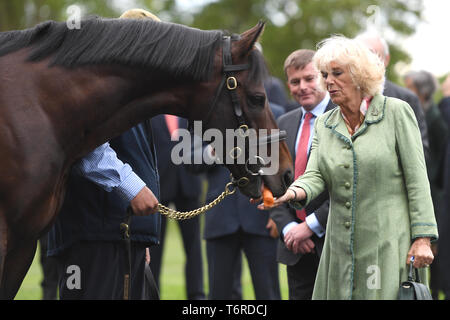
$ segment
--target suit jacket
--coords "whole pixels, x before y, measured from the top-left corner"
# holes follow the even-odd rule
[[[427,164],[427,169],[436,217],[438,218],[441,212],[442,194],[444,182],[445,155],[448,137],[448,129],[447,124],[440,111],[437,105],[432,104],[426,112],[426,117],[430,146],[430,156],[429,161]]]
[[[397,98],[404,101],[408,103],[414,112],[416,117],[421,134],[424,153],[425,159],[428,164],[429,161],[430,151],[427,126],[425,115],[418,98],[413,92],[407,89],[397,85],[386,79],[385,88],[383,94],[384,96]]]
[[[150,119],[154,134],[154,141],[157,157],[157,165],[160,178],[160,185],[161,203],[168,203],[177,197],[194,198],[198,198],[201,191],[201,181],[200,177],[187,171],[184,165],[175,165],[171,159],[172,148],[180,141],[171,141],[170,134],[165,119],[165,115],[159,115]],[[179,128],[187,129],[187,120],[179,117]]]
[[[444,180],[444,190],[442,208],[438,223],[440,237],[438,241],[439,249],[439,255],[438,264],[440,270],[448,270],[450,267],[450,215],[448,214],[450,210],[450,139],[447,139],[447,144],[445,154],[445,159],[443,176]],[[450,127],[450,97],[444,97],[439,104],[439,109],[449,129]],[[447,272],[442,272],[440,279],[443,288],[448,298],[448,294],[450,291],[450,274]]]
[[[291,251],[287,249],[284,243],[282,231],[286,225],[294,221],[301,222],[296,215],[296,211],[287,204],[273,209],[272,208],[270,215],[275,222],[280,235],[280,240],[278,244],[277,258],[279,262],[288,265],[293,265],[297,263],[303,255],[301,254],[295,254]],[[287,136],[287,142],[289,150],[295,163],[296,146],[295,145],[297,134],[300,126],[300,122],[302,115],[302,108],[298,108],[291,111],[279,118],[278,123],[280,130],[286,130]],[[325,230],[327,222],[329,207],[329,200],[328,192],[326,191],[321,194],[306,207],[306,214],[308,215],[314,212],[319,223]],[[317,252],[320,254],[323,247],[324,237],[320,238],[314,234],[312,239],[315,244]],[[334,108],[336,106],[330,101],[326,108],[325,112]]]

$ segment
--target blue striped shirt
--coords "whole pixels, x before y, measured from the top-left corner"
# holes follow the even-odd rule
[[[136,175],[128,164],[123,162],[118,158],[116,153],[107,142],[94,150],[76,163],[74,167],[77,173],[86,178],[108,192],[114,191],[125,200],[129,202],[146,186],[145,182]]]

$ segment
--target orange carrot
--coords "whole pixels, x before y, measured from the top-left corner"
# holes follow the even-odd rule
[[[274,204],[274,198],[272,193],[271,190],[264,186],[263,191],[263,202],[265,207],[272,207]]]

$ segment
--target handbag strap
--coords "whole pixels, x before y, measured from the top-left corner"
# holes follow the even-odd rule
[[[415,259],[413,255],[410,259],[409,269],[408,280],[409,281],[413,281],[421,283],[418,269],[413,267],[414,259]],[[413,268],[415,271],[415,279],[414,281],[413,272]]]

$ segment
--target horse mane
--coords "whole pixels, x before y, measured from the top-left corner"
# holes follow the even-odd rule
[[[37,61],[50,57],[50,65],[57,65],[71,68],[79,66],[98,64],[117,64],[134,67],[139,67],[168,72],[176,77],[188,77],[198,80],[206,80],[212,72],[215,51],[223,36],[223,32],[216,30],[205,31],[173,23],[159,22],[141,19],[108,19],[96,17],[90,17],[81,21],[81,29],[69,29],[65,22],[47,21],[27,30],[12,31],[0,33],[0,56],[13,52],[26,47],[31,47],[31,52],[28,61]]]

